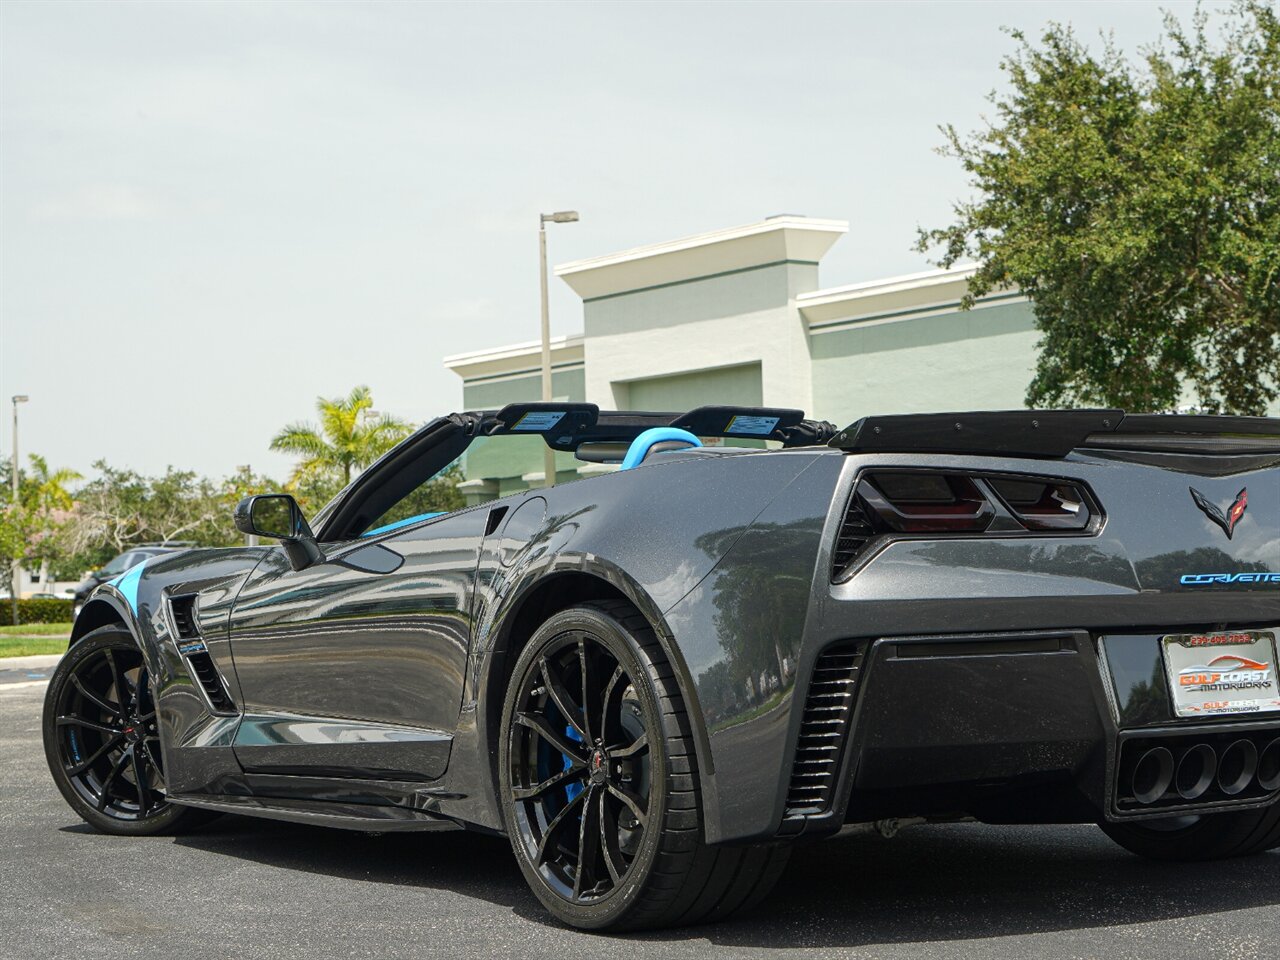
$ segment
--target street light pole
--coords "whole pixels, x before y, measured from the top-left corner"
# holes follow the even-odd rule
[[[539,232],[541,301],[541,393],[543,402],[549,402],[553,399],[552,390],[549,309],[547,253],[545,224],[549,222],[560,223],[577,222],[580,215],[575,211],[561,211],[550,214],[541,214]],[[551,488],[555,483],[555,452],[549,445],[544,448],[544,485]]]
[[[18,405],[29,401],[28,395],[13,395],[12,400],[12,450],[11,473],[11,509],[18,510],[20,489],[18,427]],[[11,560],[9,581],[10,587],[12,622],[14,626],[18,625],[19,619],[17,593],[18,579],[18,560]]]

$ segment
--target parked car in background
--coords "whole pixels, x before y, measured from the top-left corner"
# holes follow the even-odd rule
[[[127,571],[140,563],[159,555],[178,552],[195,545],[184,541],[172,541],[163,543],[138,545],[130,548],[115,557],[102,569],[91,572],[75,587],[73,597],[73,617],[77,615],[93,590],[102,584]]]

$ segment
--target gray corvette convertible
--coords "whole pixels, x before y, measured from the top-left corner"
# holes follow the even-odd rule
[[[1094,823],[1129,851],[1161,860],[1202,860],[1258,853],[1280,844],[1280,721],[1276,637],[1280,629],[1280,419],[1134,415],[1102,410],[872,416],[841,429],[789,409],[703,407],[684,413],[603,412],[588,403],[532,403],[438,418],[393,449],[309,521],[289,496],[252,496],[236,508],[238,528],[279,543],[160,556],[99,587],[82,611],[46,696],[43,737],[53,778],[77,815],[104,832],[133,835],[184,831],[224,812],[376,832],[474,829],[506,834],[528,883],[557,919],[584,929],[629,929],[717,920],[758,903],[781,875],[793,844],[853,828],[893,832],[907,822]],[[560,482],[548,487],[534,470],[505,487],[497,465],[531,455],[539,465],[550,447]],[[423,491],[444,474],[468,505],[448,512],[422,512]]]

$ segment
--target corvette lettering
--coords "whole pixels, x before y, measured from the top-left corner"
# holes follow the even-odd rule
[[[1280,585],[1280,573],[1274,572],[1260,572],[1258,573],[1222,573],[1188,574],[1180,576],[1180,584],[1184,586],[1197,586],[1247,584]]]

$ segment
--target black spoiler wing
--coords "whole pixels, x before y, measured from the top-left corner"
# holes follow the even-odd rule
[[[831,440],[830,445],[850,453],[942,453],[1061,458],[1080,448],[1120,449],[1159,452],[1209,453],[1227,454],[1280,452],[1280,418],[1157,414],[1131,415],[1112,409],[1080,410],[1038,410],[897,415],[864,417],[842,430]]]

